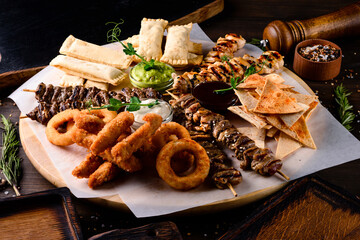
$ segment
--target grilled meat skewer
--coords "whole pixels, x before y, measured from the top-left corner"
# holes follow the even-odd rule
[[[262,175],[273,175],[282,168],[282,161],[278,159],[275,159],[270,150],[265,148],[266,149],[259,148],[255,145],[254,141],[243,135],[222,115],[211,111],[202,107],[196,98],[190,94],[185,94],[178,99],[171,101],[171,103],[174,109],[175,117],[183,115],[182,117],[193,123],[196,130],[212,134],[218,143],[228,147],[229,149],[234,151],[237,159],[240,160],[240,167],[245,170],[253,170]]]
[[[244,55],[244,57],[237,57],[231,58],[228,62],[224,61],[219,61],[208,65],[204,65],[197,68],[192,71],[183,73],[182,75],[174,75],[174,84],[172,90],[173,93],[177,95],[183,94],[190,93],[193,88],[198,84],[202,82],[211,81],[219,81],[230,82],[231,77],[238,77],[241,79],[243,79],[245,71],[252,65],[254,65],[259,74],[265,74],[274,72],[279,69],[284,65],[283,57],[278,52],[274,51],[265,51],[259,58],[255,58],[248,55]]]
[[[161,98],[161,94],[153,89],[149,88],[142,89],[136,88],[131,89],[129,88],[124,88],[119,92],[101,90],[95,87],[86,88],[81,86],[71,87],[64,87],[54,86],[50,84],[46,85],[44,83],[40,83],[35,92],[35,98],[39,101],[39,105],[26,115],[28,117],[44,125],[56,114],[67,109],[86,109],[88,101],[94,106],[100,106],[109,103],[109,98],[114,98],[124,102],[130,102],[130,98],[134,96],[141,98]]]

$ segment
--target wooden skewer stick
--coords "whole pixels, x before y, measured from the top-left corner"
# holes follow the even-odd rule
[[[234,196],[235,197],[237,197],[238,196],[232,185],[229,183],[227,183],[228,188],[229,188]]]
[[[36,90],[28,89],[23,89],[24,92],[36,92]]]
[[[26,116],[20,116],[19,119],[24,119],[29,117],[25,115]]]
[[[177,100],[178,98],[179,100],[179,97],[175,95],[168,90],[165,91],[172,97]]]
[[[277,170],[277,173],[281,175],[283,177],[288,181],[291,179],[280,170]]]

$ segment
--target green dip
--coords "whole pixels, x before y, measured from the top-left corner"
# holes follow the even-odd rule
[[[172,77],[171,76],[172,73],[176,71],[170,66],[164,63],[157,61],[155,61],[154,66],[155,67],[149,70],[148,71],[143,68],[146,64],[145,62],[141,62],[132,68],[131,73],[130,73],[132,78],[136,81],[137,81],[137,85],[144,85],[140,87],[148,87],[146,86],[145,85],[155,85],[165,83],[169,81]]]

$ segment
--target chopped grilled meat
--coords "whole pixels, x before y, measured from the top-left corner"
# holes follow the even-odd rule
[[[161,98],[161,94],[153,89],[149,88],[140,89],[136,88],[124,88],[119,92],[101,90],[95,87],[86,88],[82,86],[68,87],[64,87],[54,86],[50,84],[46,85],[44,83],[40,83],[35,92],[35,97],[38,101],[39,105],[26,115],[33,120],[37,121],[44,125],[57,113],[69,109],[86,109],[88,101],[94,106],[100,106],[109,103],[110,98],[114,98],[124,102],[129,102],[131,97],[135,96],[139,98]]]
[[[202,107],[200,105],[196,98],[190,94],[185,94],[178,99],[171,101],[173,108],[180,112],[181,109],[187,120],[193,123],[193,128],[197,130],[212,134],[212,135],[218,143],[224,145],[234,152],[237,159],[240,160],[240,167],[245,170],[249,170],[251,169],[262,175],[272,175],[282,168],[282,161],[278,159],[275,159],[270,149],[266,149],[258,148],[253,140],[242,134],[234,127],[231,124],[225,117]],[[182,101],[185,100],[186,104]]]

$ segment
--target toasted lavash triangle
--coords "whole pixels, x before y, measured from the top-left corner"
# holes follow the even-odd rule
[[[306,120],[308,120],[312,113],[314,111],[318,104],[319,103],[318,98],[317,96],[313,95],[307,95],[296,92],[286,92],[288,91],[284,92],[291,98],[293,98],[299,103],[301,103],[309,106],[309,109],[305,111],[304,116]]]
[[[253,110],[254,112],[268,114],[282,114],[301,112],[304,109],[300,106],[284,92],[269,80],[267,80],[265,84],[259,100],[257,105]]]
[[[287,114],[283,114],[279,115],[279,116],[284,123],[289,127],[293,126],[293,125],[306,111],[310,108],[309,106],[302,103],[298,103],[302,108],[303,106],[303,110],[299,112],[295,113]]]
[[[276,151],[275,156],[277,159],[281,159],[287,156],[292,153],[298,149],[302,147],[302,144],[299,142],[290,137],[286,134],[282,132],[280,132],[279,138]]]
[[[260,148],[265,148],[265,141],[266,133],[266,129],[262,128],[263,129],[259,129],[255,127],[241,127],[236,129],[244,135],[248,137],[254,141],[256,146]]]
[[[247,91],[242,89],[237,89],[236,88],[235,93],[239,99],[242,105],[246,106],[247,109],[251,110],[255,108],[257,104],[258,100]]]
[[[267,124],[267,123],[264,119],[253,113],[248,111],[247,110],[244,106],[231,106],[227,108],[229,110],[235,114],[241,117],[259,129],[264,128]]]
[[[291,128],[288,128],[285,123],[283,123],[279,116],[273,115],[271,115],[266,117],[266,119],[270,124],[294,139],[298,141],[304,145],[314,149],[316,149],[316,146],[311,135],[309,131],[304,117],[302,115],[299,119]]]
[[[288,89],[295,88],[292,86],[283,84],[283,80],[279,79],[274,76],[270,76],[271,74],[269,76],[265,76],[265,77],[258,74],[252,74],[243,81],[245,82],[240,83],[237,87],[237,89],[246,88],[256,88],[260,87],[262,88],[265,84],[267,80],[269,80],[276,85],[281,89]]]

